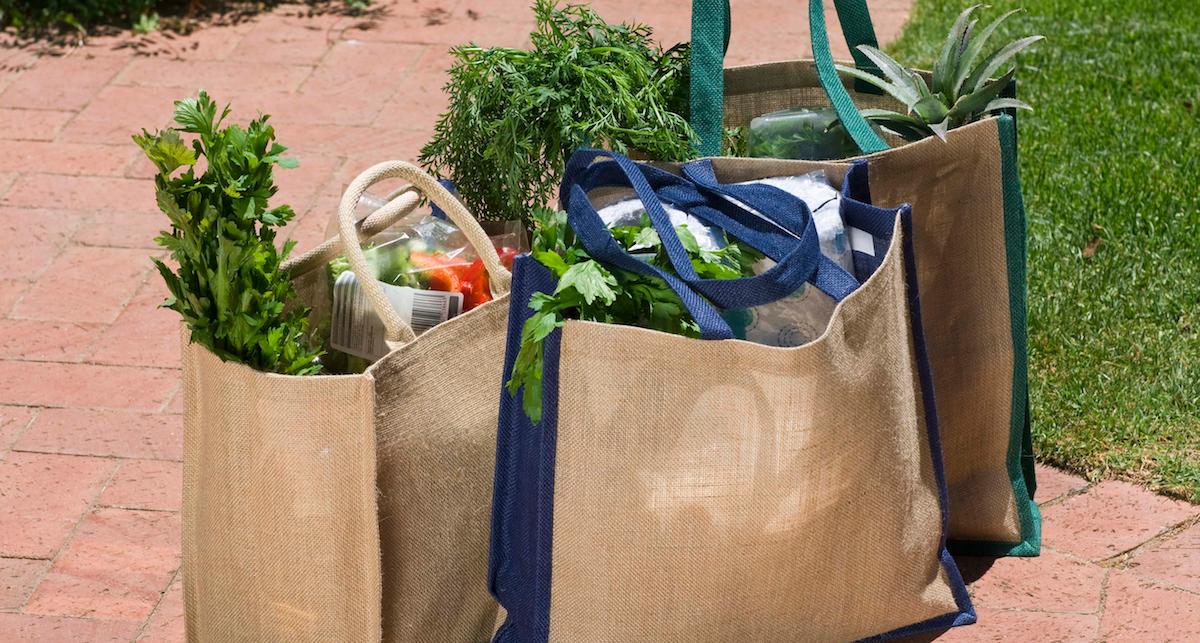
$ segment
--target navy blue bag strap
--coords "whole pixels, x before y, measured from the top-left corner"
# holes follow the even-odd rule
[[[789,253],[803,230],[802,224],[794,233],[767,219],[747,214],[740,206],[722,199],[714,199],[687,179],[647,165],[638,165],[640,170],[657,196],[663,201],[731,234],[774,260],[779,260]],[[603,187],[630,187],[624,168],[614,161],[608,160],[595,162],[579,175],[576,181],[586,192]]]
[[[821,257],[815,226],[804,202],[779,191],[794,200],[805,221],[805,227],[799,237],[790,239],[790,249],[777,260],[776,265],[760,275],[730,279],[710,279],[698,277],[666,211],[659,194],[655,192],[644,172],[645,165],[639,165],[618,154],[594,150],[580,150],[571,161],[581,158],[589,162],[601,156],[606,156],[615,161],[625,177],[624,187],[632,187],[639,198],[652,224],[658,233],[668,258],[680,279],[722,309],[739,309],[753,307],[780,300],[794,293],[814,277]],[[586,194],[580,182],[588,178],[587,174],[569,161],[570,171],[563,173],[567,178],[577,182],[569,188],[577,187]],[[721,219],[722,213],[715,208],[691,210],[694,215]],[[564,197],[569,185],[564,182]]]
[[[798,233],[799,221],[795,207],[789,207],[791,201],[804,202],[797,197],[771,185],[761,184],[723,184],[717,178],[711,160],[705,159],[685,164],[682,170],[684,176],[703,189],[719,195],[730,197],[754,209],[764,218],[794,234]],[[817,271],[812,281],[813,285],[838,302],[860,286],[857,279],[831,259],[821,254],[818,260]],[[805,203],[804,211],[811,220],[811,212]],[[753,213],[745,213],[753,217]]]
[[[803,200],[779,188],[763,184],[725,185],[717,181],[711,160],[705,159],[686,164],[683,168],[683,177],[641,163],[639,167],[659,197],[703,221],[724,231],[777,262],[783,260],[795,247],[798,239],[804,234],[812,213]],[[817,272],[811,281],[813,285],[836,301],[843,299],[860,285],[857,279],[832,260],[822,254],[818,258]],[[580,180],[586,191],[603,186],[623,185],[619,180],[624,176],[613,161],[602,161],[592,165]],[[743,206],[749,206],[760,214],[749,212]],[[731,198],[744,205],[738,205],[723,197]]]
[[[679,297],[698,325],[703,339],[730,339],[734,336],[731,328],[718,312],[702,297],[692,290],[679,278],[659,268],[632,256],[617,242],[586,194],[580,186],[572,185],[567,205],[568,222],[579,241],[592,259],[604,264],[639,274],[658,277],[664,280]],[[679,243],[677,236],[673,242]]]

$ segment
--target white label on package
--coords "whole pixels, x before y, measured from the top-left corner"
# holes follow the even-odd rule
[[[848,229],[851,248],[856,251],[872,256],[876,256],[875,245],[875,238],[869,233],[856,227],[849,227]]]
[[[341,274],[335,282],[331,315],[331,347],[342,352],[374,361],[386,355],[388,350],[385,340],[385,328],[361,289],[353,272],[348,271]],[[400,287],[380,282],[385,294],[400,317],[411,325],[417,335],[462,312],[463,294]]]

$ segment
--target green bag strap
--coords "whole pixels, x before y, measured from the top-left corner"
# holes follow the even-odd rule
[[[821,85],[844,126],[862,152],[868,154],[888,149],[887,144],[862,116],[849,93],[845,88],[835,67],[829,43],[825,17],[825,10],[822,0],[809,0],[809,15],[813,56]]]
[[[728,47],[731,29],[730,8],[728,0],[693,0],[690,84],[690,121],[699,138],[694,144],[700,156],[715,156],[720,154],[723,135],[724,79],[723,68],[724,56]],[[835,5],[846,41],[858,68],[879,75],[879,68],[857,49],[858,44],[878,45],[866,0],[835,0]],[[878,88],[856,80],[856,90],[879,94]],[[829,50],[822,6],[820,30],[813,28],[813,34],[819,33],[826,38],[825,49]]]
[[[857,68],[882,78],[882,73],[878,66],[857,48],[860,44],[878,48],[878,40],[873,27],[869,9],[865,0],[835,0],[834,4],[845,41]],[[856,81],[856,91],[875,93],[882,93],[876,86],[860,81]],[[821,32],[827,34],[827,30],[823,28]]]
[[[730,32],[730,15],[728,0],[693,0],[692,11],[692,34],[690,70],[690,120],[698,138],[694,145],[699,156],[717,156],[721,154],[724,118],[724,85],[723,62]]]

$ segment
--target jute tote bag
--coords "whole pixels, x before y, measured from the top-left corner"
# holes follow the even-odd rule
[[[532,425],[517,397],[501,394],[489,584],[508,614],[495,640],[503,643],[552,641],[625,642],[828,641],[899,635],[974,622],[974,613],[955,565],[945,548],[944,494],[935,413],[920,328],[910,246],[911,219],[907,207],[887,210],[849,201],[866,181],[845,181],[847,223],[871,236],[855,254],[857,288],[842,298],[824,335],[803,347],[781,349],[735,340],[719,314],[688,283],[624,253],[608,231],[582,186],[603,188],[618,171],[610,160],[563,183],[570,224],[593,259],[664,278],[698,320],[704,340],[630,327],[569,320],[545,343],[542,421]],[[642,164],[629,176],[666,247],[679,242],[658,198],[725,229],[753,228],[753,221],[732,212],[720,195],[729,193],[766,215],[773,208],[753,195],[663,180]],[[781,255],[773,279],[738,279],[733,288],[709,290],[725,303],[769,301],[773,286],[811,284],[830,295],[840,281],[819,258],[811,216],[800,201],[782,208],[801,232]],[[556,279],[539,262],[522,256],[515,265],[506,368],[511,370],[533,293],[554,291]],[[718,160],[675,169],[727,180],[761,178]],[[746,235],[771,257],[773,240]],[[812,163],[839,178],[848,168]]]
[[[913,234],[928,346],[941,425],[949,490],[951,549],[966,553],[1001,555],[1036,555],[1040,549],[1040,516],[1033,498],[1035,487],[1028,404],[1026,302],[1026,221],[1018,175],[1014,116],[989,118],[951,132],[947,142],[933,139],[912,143],[882,138],[861,118],[856,107],[898,107],[890,98],[839,80],[829,49],[823,2],[808,2],[814,59],[722,69],[723,41],[729,29],[728,3],[723,0],[696,0],[693,4],[692,116],[706,154],[719,154],[722,125],[746,125],[757,115],[792,107],[835,107],[870,163],[870,198],[879,205],[912,204]],[[846,39],[860,69],[878,70],[854,48],[860,44],[877,44],[865,0],[834,1]]]
[[[497,606],[486,590],[487,536],[499,388],[511,277],[483,231],[461,204],[426,174],[406,163],[392,162],[374,166],[352,182],[340,205],[341,240],[332,239],[288,264],[302,298],[314,308],[314,328],[328,319],[329,260],[345,253],[386,326],[391,352],[361,375],[283,376],[224,362],[198,345],[185,342],[183,365],[185,418],[183,570],[187,638],[191,641],[487,641],[492,633]],[[385,229],[416,206],[420,192],[439,204],[484,259],[496,299],[431,329],[418,338],[386,302],[357,242]],[[374,182],[398,176],[414,185],[357,226],[351,216],[360,195]]]

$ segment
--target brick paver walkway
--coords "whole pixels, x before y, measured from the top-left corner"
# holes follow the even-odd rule
[[[136,129],[167,124],[173,100],[204,86],[220,101],[232,100],[239,121],[262,109],[274,115],[280,139],[303,161],[300,169],[280,174],[281,198],[302,213],[289,232],[304,248],[320,239],[342,188],[356,172],[382,159],[413,159],[444,103],[440,93],[448,45],[472,39],[483,44],[521,45],[530,28],[525,0],[397,0],[379,20],[331,16],[303,17],[298,7],[286,7],[248,22],[130,48],[127,39],[101,39],[64,57],[38,57],[26,50],[0,49],[0,413],[0,641],[161,641],[182,639],[182,606],[179,575],[181,433],[176,316],[156,308],[164,293],[146,258],[165,219],[154,207],[149,168],[128,138]],[[1200,640],[1200,508],[1162,498],[1122,482],[1094,485],[1043,467],[1040,497],[1046,514],[1046,554],[1034,560],[963,560],[981,614],[981,624],[946,634],[944,640]],[[801,57],[808,45],[801,4],[792,0],[736,1],[731,63]],[[635,17],[656,25],[665,41],[687,39],[687,3],[634,0],[596,0],[595,5],[608,18]],[[872,0],[882,38],[893,38],[907,13],[908,0]]]

